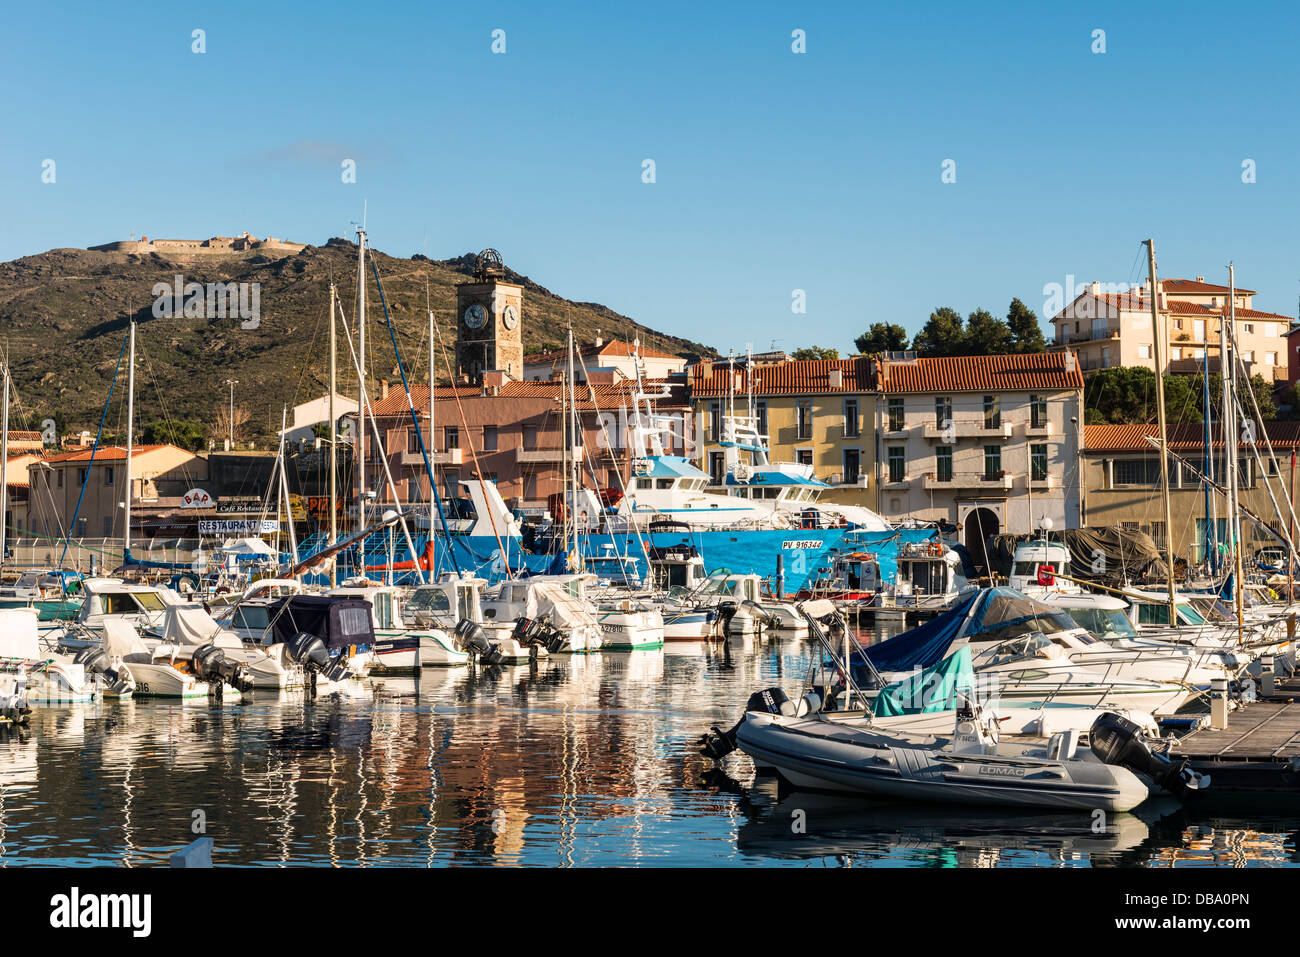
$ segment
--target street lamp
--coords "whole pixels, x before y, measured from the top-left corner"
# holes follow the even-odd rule
[[[233,386],[238,384],[238,380],[227,379],[226,381],[230,389],[230,408],[228,424],[229,437],[228,440],[230,449],[233,449]]]

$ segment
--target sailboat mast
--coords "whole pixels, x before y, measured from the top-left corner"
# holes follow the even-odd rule
[[[123,564],[129,560],[131,537],[133,433],[134,411],[134,368],[136,333],[136,324],[134,320],[130,324],[130,342],[129,349],[127,435],[125,461],[125,516]]]
[[[576,411],[576,391],[574,361],[574,340],[571,326],[568,332],[568,365],[570,442],[574,449],[571,459],[571,487],[572,537],[576,566],[575,571],[581,571],[581,560],[578,541],[577,502],[579,483],[580,461],[576,452],[578,444],[578,419]]]
[[[1206,338],[1206,348],[1202,351],[1203,373],[1203,419],[1204,468],[1207,480],[1204,486],[1204,531],[1202,536],[1205,549],[1205,556],[1212,576],[1217,572],[1217,563],[1213,548],[1214,538],[1214,518],[1213,495],[1210,483],[1213,479],[1212,432],[1208,341],[1208,332]]]
[[[337,517],[337,417],[335,402],[337,372],[336,351],[336,287],[332,282],[329,287],[330,303],[330,347],[329,370],[329,417],[330,421],[329,484],[330,545],[334,544],[338,538]],[[337,561],[331,561],[330,570],[331,587],[337,586]]]
[[[1150,300],[1156,373],[1156,390],[1160,448],[1161,476],[1165,522],[1166,558],[1168,566],[1168,594],[1170,625],[1175,625],[1177,620],[1173,544],[1173,530],[1168,460],[1166,411],[1164,398],[1165,352],[1162,331],[1158,307],[1158,286],[1153,239],[1147,239],[1150,289]]]
[[[365,397],[367,361],[365,332],[366,324],[365,262],[366,230],[362,227],[358,232],[358,345],[358,397],[359,413],[357,441],[358,511],[358,533],[366,528],[366,490],[365,465],[366,431],[363,420]]]
[[[7,545],[8,495],[7,491],[8,467],[10,376],[9,368],[6,360],[3,367],[3,409],[0,418],[0,464],[0,569],[3,566]]]
[[[435,488],[436,474],[434,463],[436,452],[434,443],[435,427],[435,361],[434,344],[436,331],[434,312],[429,309],[429,392],[428,409],[429,423],[428,427],[429,479],[431,484],[428,501],[429,509],[429,543],[431,551],[430,556],[430,579],[434,578],[436,566],[436,514],[436,492]]]
[[[1238,505],[1239,496],[1238,453],[1238,440],[1237,421],[1235,417],[1231,419],[1233,425],[1231,436],[1231,486],[1232,499],[1229,520],[1233,527],[1235,581],[1234,597],[1238,628],[1238,644],[1243,643],[1243,569],[1240,515]],[[1231,383],[1234,406],[1236,402],[1236,382],[1237,352],[1235,314],[1235,266],[1229,262],[1229,332],[1232,342]],[[1229,447],[1225,435],[1225,449]]]

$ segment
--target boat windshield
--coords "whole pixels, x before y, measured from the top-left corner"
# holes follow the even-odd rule
[[[1179,602],[1177,605],[1180,617],[1185,624],[1198,625],[1202,625],[1206,623],[1205,618],[1200,614],[1187,602]]]
[[[442,589],[434,587],[422,587],[415,590],[406,606],[409,610],[417,612],[430,612],[434,613],[450,611],[450,602],[446,593]]]
[[[1119,639],[1137,637],[1137,633],[1122,609],[1084,608],[1068,608],[1068,614],[1078,625],[1104,641],[1111,642]]]
[[[976,670],[984,666],[1037,657],[1046,657],[1038,652],[1052,646],[1052,642],[1039,631],[998,643],[983,651],[973,659],[972,664]]]
[[[1071,631],[1078,627],[1074,620],[1063,611],[1051,608],[1018,593],[994,594],[986,603],[980,621],[969,631],[969,637],[980,642],[1001,641],[1032,633],[1050,634],[1065,631]]]

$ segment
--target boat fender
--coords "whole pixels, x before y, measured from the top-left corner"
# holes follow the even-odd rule
[[[781,688],[769,688],[751,695],[746,706],[746,711],[765,712],[774,715],[795,716],[797,708]]]
[[[815,692],[810,692],[801,697],[796,705],[795,716],[800,717],[816,714],[821,710],[822,704],[821,696]]]
[[[1147,778],[1180,799],[1209,786],[1209,777],[1197,774],[1188,768],[1186,761],[1175,762],[1153,750],[1143,735],[1139,725],[1113,712],[1105,712],[1097,718],[1089,732],[1091,751],[1104,763],[1121,766]]]

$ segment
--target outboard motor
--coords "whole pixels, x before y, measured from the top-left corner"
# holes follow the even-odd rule
[[[716,761],[720,761],[729,754],[736,750],[736,737],[738,730],[745,720],[743,714],[741,718],[730,730],[723,731],[715,725],[699,739],[699,753]],[[781,688],[770,688],[752,694],[746,704],[746,712],[764,712],[778,716],[782,715],[791,716],[798,710]]]
[[[763,628],[774,628],[778,623],[778,619],[756,602],[746,598],[741,604],[760,624]]]
[[[104,683],[104,694],[120,697],[134,690],[135,684],[131,675],[124,670],[120,671],[112,668],[110,656],[101,648],[95,647],[87,647],[78,651],[74,658],[74,663],[82,665],[87,674],[100,676]]]
[[[546,616],[534,619],[522,618],[517,620],[512,637],[520,644],[526,646],[536,645],[545,648],[551,655],[564,650],[568,643],[566,636]]]
[[[1186,760],[1176,763],[1152,750],[1144,736],[1139,725],[1115,713],[1107,712],[1097,718],[1090,731],[1090,746],[1094,754],[1105,763],[1124,767],[1135,773],[1146,777],[1175,796],[1183,799],[1191,792],[1208,787],[1211,780],[1188,769]]]
[[[731,631],[731,624],[739,609],[738,603],[733,601],[728,601],[718,604],[716,611],[716,635],[725,638],[730,637]]]
[[[253,683],[240,664],[230,660],[213,642],[196,649],[192,656],[192,662],[196,676],[202,679],[216,682],[218,695],[221,683],[227,683],[241,692],[252,691]]]
[[[290,659],[302,666],[306,670],[313,670],[321,674],[330,666],[331,660],[326,645],[320,637],[305,632],[301,632],[287,643],[286,651]]]
[[[481,626],[469,619],[462,619],[456,626],[453,633],[456,644],[461,648],[487,665],[498,665],[502,663],[503,657],[495,646],[489,642]]]
[[[354,673],[350,669],[345,658],[341,654],[338,658],[330,659],[328,664],[320,670],[320,676],[331,682],[339,682],[354,677]]]

